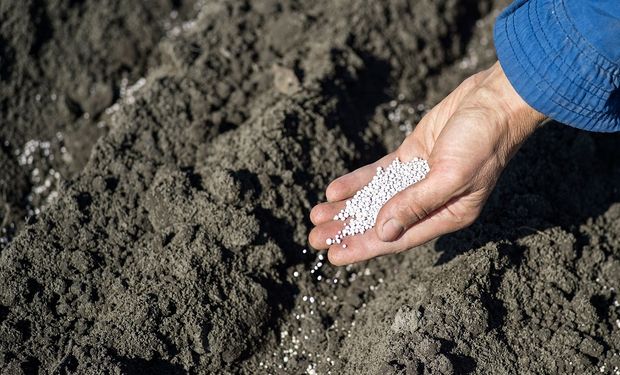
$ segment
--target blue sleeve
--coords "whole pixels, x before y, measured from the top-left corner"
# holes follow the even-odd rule
[[[494,33],[495,45],[499,61],[507,77],[520,96],[531,106],[540,112],[558,121],[581,129],[604,132],[620,131],[620,0],[516,0],[497,17]]]

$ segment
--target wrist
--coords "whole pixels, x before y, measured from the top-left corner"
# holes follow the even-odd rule
[[[488,74],[482,85],[486,86],[492,93],[492,105],[496,107],[501,112],[509,129],[517,132],[516,137],[524,139],[535,131],[540,123],[544,121],[547,117],[530,106],[518,93],[514,88],[506,76],[499,62],[496,62],[489,70]]]

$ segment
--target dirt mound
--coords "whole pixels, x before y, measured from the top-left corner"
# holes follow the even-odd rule
[[[489,47],[475,40],[490,23],[489,6],[475,7],[468,1],[392,1],[376,3],[212,2],[202,6],[196,18],[173,32],[158,44],[159,62],[131,96],[108,109],[110,132],[97,143],[84,169],[60,191],[57,202],[30,223],[0,255],[0,364],[10,372],[114,373],[386,373],[589,372],[616,367],[620,348],[616,288],[620,287],[620,255],[614,229],[620,214],[615,186],[620,177],[616,136],[595,137],[554,124],[540,130],[506,171],[480,220],[474,226],[407,253],[342,268],[327,266],[324,255],[305,250],[309,211],[331,179],[384,153],[405,135],[393,122],[399,102],[421,102],[430,82],[438,85],[429,92],[430,101],[468,71],[458,66],[472,57],[471,45]],[[424,109],[410,110],[406,115],[412,122]],[[487,54],[478,63],[492,60]]]
[[[0,120],[0,144],[7,156],[0,165],[0,174],[7,175],[11,169],[22,169],[27,177],[27,184],[16,183],[9,195],[0,198],[5,200],[7,212],[1,211],[0,224],[4,221],[2,237],[6,243],[12,238],[12,232],[19,231],[28,217],[35,216],[55,199],[56,191],[62,180],[70,178],[81,170],[90,154],[91,147],[107,128],[104,110],[124,95],[128,86],[145,74],[149,67],[159,65],[159,53],[156,47],[161,39],[178,24],[195,13],[192,1],[110,1],[103,4],[97,1],[29,0],[27,1],[0,1]]]
[[[618,245],[614,227],[618,219],[617,192],[613,187],[620,171],[612,145],[619,141],[617,136],[593,136],[552,123],[538,132],[526,145],[506,171],[479,221],[471,228],[442,238],[433,245],[405,255],[400,265],[387,274],[379,292],[357,316],[356,325],[340,353],[346,368],[352,372],[372,368],[378,372],[460,373],[465,372],[534,373],[587,373],[603,369],[602,373],[611,373],[618,364],[618,337],[620,310],[617,299],[617,289],[620,284]],[[385,320],[377,320],[377,316],[390,316]]]

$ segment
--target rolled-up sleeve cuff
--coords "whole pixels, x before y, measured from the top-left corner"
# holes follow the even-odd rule
[[[513,3],[497,18],[494,33],[495,45],[499,61],[508,79],[522,98],[533,108],[555,120],[581,129],[605,132],[620,131],[619,67],[600,54],[592,46],[575,28],[564,7],[564,0],[521,0]]]

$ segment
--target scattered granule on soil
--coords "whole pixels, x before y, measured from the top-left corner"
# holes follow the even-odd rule
[[[375,175],[371,181],[361,189],[349,200],[345,201],[345,207],[333,219],[343,221],[349,220],[344,226],[343,230],[339,231],[334,238],[330,238],[326,240],[327,245],[340,244],[344,237],[363,233],[374,227],[379,212],[385,203],[399,192],[424,179],[430,169],[426,160],[419,158],[403,163],[397,158],[386,168],[378,167]],[[341,246],[346,249],[346,243]]]

